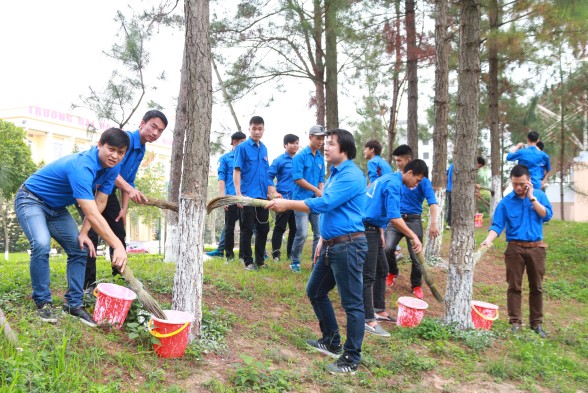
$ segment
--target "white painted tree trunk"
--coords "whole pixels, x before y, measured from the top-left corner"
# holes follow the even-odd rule
[[[491,188],[494,192],[494,194],[490,199],[490,221],[492,221],[493,215],[498,204],[501,201],[502,197],[501,183],[500,179],[500,175],[497,175],[492,177]]]
[[[173,223],[169,222],[166,226],[165,248],[164,251],[164,262],[170,262],[175,263],[178,259],[180,242],[179,235],[178,222],[174,221]]]
[[[433,239],[431,239],[429,235],[429,231],[431,223],[431,219],[429,218],[429,223],[427,228],[426,235],[427,239],[425,247],[425,255],[427,259],[433,257],[439,257],[441,253],[441,249],[443,234],[445,226],[445,211],[446,189],[444,188],[436,191],[435,194],[438,204],[438,209],[437,207],[438,215],[437,220],[439,231],[439,236]]]

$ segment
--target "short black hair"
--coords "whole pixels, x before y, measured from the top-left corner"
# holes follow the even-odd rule
[[[486,165],[486,161],[482,156],[478,156],[477,159],[477,164],[482,165],[480,166],[484,166]]]
[[[510,173],[510,177],[520,177],[524,175],[525,175],[530,178],[530,173],[528,169],[525,165],[519,164],[513,167]]]
[[[539,149],[543,151],[544,149],[544,143],[542,141],[538,141],[536,145]]]
[[[264,119],[262,117],[258,116],[254,116],[250,119],[249,124],[249,125],[256,124],[263,124],[264,126]]]
[[[232,142],[237,141],[242,140],[247,138],[246,134],[240,131],[237,131],[231,135],[231,143],[234,143]]]
[[[405,144],[398,146],[393,152],[393,156],[408,156],[412,158],[413,156],[413,152],[410,146],[409,146]]]
[[[353,160],[356,156],[357,151],[354,138],[352,133],[346,130],[342,129],[334,129],[326,132],[326,136],[338,135],[338,143],[340,147],[340,152],[345,152],[348,159]]]
[[[99,141],[101,145],[107,144],[114,147],[126,147],[128,151],[130,144],[130,139],[127,133],[118,128],[110,128],[102,133]]]
[[[283,143],[284,147],[288,144],[291,143],[295,143],[293,142],[299,141],[299,137],[297,135],[291,134],[286,134],[283,139]]]
[[[413,175],[421,175],[421,173],[424,177],[428,177],[428,167],[425,161],[420,159],[413,159],[409,163],[408,162],[404,168],[403,173],[407,173],[410,169],[412,171]]]
[[[145,113],[142,119],[142,121],[146,123],[148,121],[153,118],[159,118],[163,122],[165,127],[167,127],[168,123],[168,119],[166,117],[161,111],[157,110],[149,110],[149,111]]]
[[[532,142],[537,142],[539,139],[539,133],[535,131],[528,132],[527,139]]]
[[[371,140],[367,142],[366,143],[364,147],[367,148],[372,149],[374,150],[374,154],[379,156],[381,154],[382,150],[382,145],[376,140]]]

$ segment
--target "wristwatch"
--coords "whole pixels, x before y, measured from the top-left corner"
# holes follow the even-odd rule
[[[534,202],[538,199],[535,198],[530,199],[531,202]]]

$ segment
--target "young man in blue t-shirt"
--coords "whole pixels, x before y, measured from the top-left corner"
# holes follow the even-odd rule
[[[65,207],[77,202],[85,216],[83,227],[92,227],[113,250],[112,265],[123,272],[127,259],[125,246],[113,232],[101,214],[106,204],[120,170],[119,164],[123,158],[129,146],[129,136],[122,130],[111,128],[102,133],[98,146],[86,151],[66,156],[47,165],[30,176],[19,189],[15,197],[15,211],[19,222],[31,246],[30,271],[32,287],[32,298],[36,305],[38,314],[41,320],[47,322],[58,322],[52,307],[52,297],[50,289],[50,278],[49,257],[51,237],[55,239],[63,248],[67,254],[67,280],[68,284],[63,311],[80,319],[80,321],[90,326],[97,325],[82,306],[83,288],[86,260],[88,254],[95,255],[95,249],[86,232],[79,232],[77,224]]]
[[[393,172],[391,167],[389,163],[387,162],[380,156],[382,151],[382,145],[378,141],[374,140],[370,140],[365,144],[364,151],[364,158],[368,160],[367,169],[369,181],[368,186],[381,176]]]
[[[530,174],[533,185],[535,189],[541,189],[544,182],[543,181],[546,176],[544,169],[549,163],[549,156],[536,146],[539,140],[539,134],[535,131],[530,131],[527,136],[527,146],[523,143],[518,143],[506,157],[507,161],[518,161],[518,164],[526,166]]]

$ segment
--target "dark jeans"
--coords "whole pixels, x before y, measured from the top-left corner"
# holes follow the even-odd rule
[[[109,195],[105,208],[102,214],[109,226],[117,237],[122,243],[125,246],[126,231],[123,224],[122,219],[117,222],[115,220],[121,209],[120,204],[115,191]],[[96,257],[87,257],[84,285],[85,289],[92,285],[96,282]],[[99,236],[92,228],[88,234],[89,237],[93,243],[95,249],[97,249]],[[114,276],[119,271],[114,267],[112,267],[112,272]],[[109,247],[111,259],[113,254],[114,250]],[[81,212],[81,208],[77,210]],[[80,214],[83,218],[83,213]]]
[[[225,253],[226,258],[230,259],[234,259],[234,240],[235,224],[238,220],[241,227],[240,214],[239,208],[235,205],[230,205],[226,211],[225,209],[224,235],[224,245],[223,249]],[[222,252],[219,243],[219,251]]]
[[[529,303],[530,313],[529,318],[531,327],[542,324],[543,320],[543,294],[542,283],[545,270],[545,265],[546,249],[541,247],[526,248],[509,243],[505,252],[506,276],[506,280],[508,284],[507,295],[507,305],[510,324],[522,324],[522,313],[521,309],[522,297],[521,293],[523,276],[526,267],[529,285]]]
[[[451,191],[447,191],[446,194],[446,215],[445,219],[446,223],[447,226],[451,226],[451,216],[452,212],[451,205]]]
[[[345,311],[347,319],[347,339],[344,345],[344,350],[355,363],[359,362],[364,333],[365,318],[363,300],[363,266],[367,253],[367,240],[363,237],[349,241],[345,241],[328,247],[324,244],[307,284],[306,292],[317,317],[324,340],[338,346],[341,341],[338,324],[333,307],[328,294],[336,285],[340,296],[342,306]],[[325,254],[328,250],[328,260],[325,262]]]
[[[290,257],[293,243],[296,233],[296,221],[294,211],[290,210],[276,214],[275,223],[272,239],[272,257],[280,258],[283,235],[288,227],[289,231],[286,250],[288,260]]]
[[[264,265],[264,260],[265,246],[269,229],[269,211],[261,207],[244,206],[241,210],[241,222],[240,245],[240,257],[244,258],[245,267],[253,263],[251,243],[254,228],[256,228],[255,247],[255,264],[259,266]]]
[[[363,295],[365,318],[365,322],[375,321],[374,308],[377,302],[378,306],[378,312],[385,311],[385,291],[386,287],[385,283],[388,272],[388,266],[382,245],[379,228],[373,226],[364,222],[365,229],[365,233],[368,246],[368,251],[363,270]],[[378,293],[378,300],[376,303],[376,288],[384,293]]]
[[[388,259],[390,273],[398,275],[399,272],[395,255],[396,248],[404,235],[391,224],[389,224],[385,232],[385,237],[386,243],[385,252]],[[409,252],[412,263],[411,274],[411,287],[414,288],[422,285],[422,272],[416,255],[409,245],[407,240],[407,248]],[[420,215],[410,214],[412,215],[402,216],[407,226],[417,235],[421,242],[423,238],[423,229]]]

